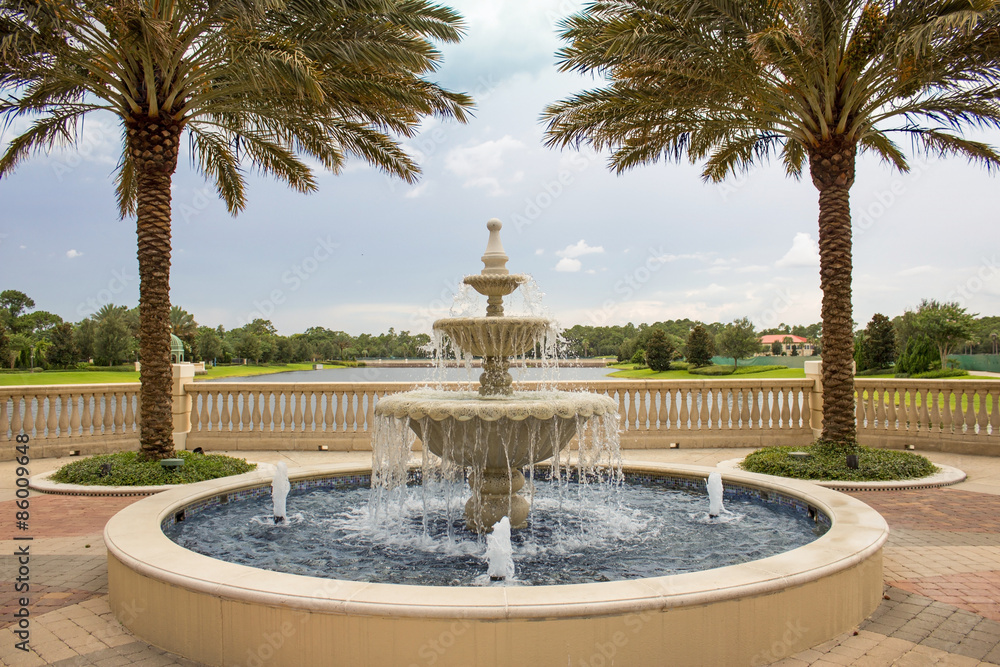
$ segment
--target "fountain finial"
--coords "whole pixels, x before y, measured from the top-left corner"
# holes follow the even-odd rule
[[[480,272],[484,275],[505,275],[509,274],[506,264],[509,258],[505,252],[499,234],[502,224],[500,220],[496,218],[492,218],[487,223],[487,228],[490,234],[485,254],[481,257],[485,268]]]

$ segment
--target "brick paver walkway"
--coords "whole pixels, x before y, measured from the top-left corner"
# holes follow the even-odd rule
[[[970,481],[958,487],[917,491],[852,493],[884,515],[892,530],[884,552],[886,598],[873,615],[853,631],[773,664],[786,667],[817,666],[898,667],[1000,665],[1000,459],[930,455],[931,459],[963,468],[970,473]],[[31,653],[15,650],[13,614],[18,605],[14,587],[17,565],[12,555],[15,545],[7,517],[13,516],[13,467],[0,463],[0,516],[4,516],[0,537],[4,554],[0,580],[0,664],[9,666],[108,667],[126,666],[159,667],[197,665],[137,640],[117,622],[107,605],[106,551],[100,534],[110,516],[139,498],[31,496]],[[644,451],[626,454],[640,460],[663,460],[710,465],[750,450]],[[263,461],[284,459],[294,466],[316,462],[304,454],[259,452],[252,457]],[[59,462],[48,461],[31,472],[56,468]]]

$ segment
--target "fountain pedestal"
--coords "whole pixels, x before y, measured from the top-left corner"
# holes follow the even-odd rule
[[[478,392],[416,391],[384,397],[375,408],[376,416],[407,420],[409,428],[422,440],[426,448],[446,462],[470,469],[469,482],[473,494],[466,505],[466,526],[475,532],[487,532],[505,515],[514,529],[526,525],[530,503],[517,492],[525,485],[521,468],[557,455],[577,435],[581,425],[591,419],[602,420],[615,414],[618,405],[607,396],[570,392],[513,392],[509,358],[532,350],[550,328],[550,321],[540,317],[505,317],[502,299],[528,280],[525,274],[510,274],[505,267],[508,258],[499,239],[500,221],[492,218],[487,224],[490,234],[481,274],[467,276],[463,281],[488,298],[486,317],[438,319],[433,328],[445,335],[459,352],[483,357],[483,367]]]

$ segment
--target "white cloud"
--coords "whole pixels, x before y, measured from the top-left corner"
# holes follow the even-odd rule
[[[781,268],[804,267],[819,267],[819,255],[817,242],[813,240],[809,233],[800,232],[795,235],[791,247],[787,253],[775,263],[775,266]]]
[[[425,181],[409,189],[404,196],[406,198],[416,198],[421,196],[427,189],[429,185],[430,181]]]
[[[564,249],[556,252],[556,255],[565,258],[575,258],[590,254],[595,254],[604,253],[604,248],[600,246],[593,247],[588,245],[585,240],[582,239],[575,244],[569,245]]]
[[[523,149],[524,143],[506,134],[502,139],[488,141],[475,145],[451,149],[445,157],[445,168],[460,177],[464,178],[463,187],[482,187],[487,188],[489,196],[498,196],[504,193],[501,181],[516,182],[523,178],[523,171],[502,178],[505,154]]]
[[[556,255],[562,258],[555,266],[555,271],[566,272],[577,272],[581,270],[582,266],[582,262],[576,258],[591,254],[603,254],[605,249],[601,246],[590,246],[582,239],[576,243],[568,246],[562,250],[556,251]],[[588,270],[588,273],[593,273],[593,270]]]
[[[908,269],[904,269],[897,272],[897,275],[901,277],[906,277],[925,274],[931,274],[938,273],[938,268],[928,265],[919,265],[921,266],[912,267]]]
[[[66,252],[66,257],[71,259],[74,258],[79,257],[83,255],[83,253],[78,251],[74,249],[70,249],[70,250]]]
[[[536,256],[540,256],[544,254],[544,249],[538,248],[540,249],[536,249],[535,254]]]
[[[568,257],[564,257],[555,265],[555,270],[561,272],[577,272],[581,270],[582,266],[580,260]]]

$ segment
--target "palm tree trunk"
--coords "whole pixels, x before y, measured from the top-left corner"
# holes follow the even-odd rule
[[[169,457],[173,451],[172,396],[172,373],[170,357],[170,312],[169,285],[171,242],[171,181],[176,165],[180,127],[176,124],[149,117],[131,119],[127,124],[129,147],[136,171],[137,195],[137,225],[140,290],[139,319],[141,372],[140,376],[141,450],[143,458],[156,460]]]
[[[823,399],[823,426],[822,439],[842,445],[847,453],[854,453],[856,446],[853,358],[852,279],[852,247],[849,191],[854,182],[856,146],[836,136],[810,151],[810,170],[813,182],[819,191],[819,240],[823,338],[822,369]]]

